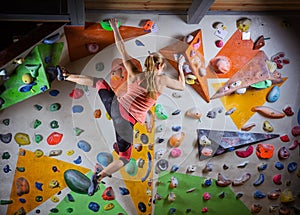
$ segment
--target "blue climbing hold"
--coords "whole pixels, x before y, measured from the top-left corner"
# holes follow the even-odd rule
[[[259,190],[256,190],[254,193],[254,198],[257,199],[261,199],[266,197],[266,194],[265,194]]]
[[[139,40],[135,40],[135,44],[138,46],[146,46]]]
[[[290,163],[289,163],[287,168],[289,173],[290,173],[294,172],[297,168],[297,163],[296,162],[292,162]]]
[[[120,194],[123,195],[128,195],[130,193],[128,189],[124,187],[119,187]]]
[[[43,185],[43,183],[37,182],[35,182],[35,185],[36,189],[41,190],[39,191],[43,191],[42,187]]]
[[[100,152],[97,156],[97,158],[96,158],[99,164],[101,164],[101,165],[106,167],[107,166],[113,161],[113,157],[111,153],[105,152]]]
[[[59,93],[59,91],[55,89],[50,91],[49,90],[49,95],[50,95],[54,97],[58,95]]]
[[[74,105],[72,108],[72,112],[75,113],[81,113],[83,110],[83,106],[79,105]]]
[[[267,101],[271,103],[275,102],[279,99],[280,95],[280,89],[279,87],[275,85],[270,91],[267,96]]]
[[[180,126],[172,126],[172,130],[176,132],[180,131],[182,127]]]
[[[73,161],[75,164],[79,164],[83,161],[82,160],[81,156],[77,156],[79,157]]]
[[[100,208],[100,205],[98,203],[94,202],[90,202],[88,206],[88,208],[94,212],[98,212]]]
[[[91,145],[87,142],[83,140],[80,140],[77,144],[78,148],[84,151],[85,152],[89,152],[91,149]]]
[[[276,167],[279,171],[280,170],[284,169],[284,164],[278,161],[278,162],[275,163],[275,169]]]

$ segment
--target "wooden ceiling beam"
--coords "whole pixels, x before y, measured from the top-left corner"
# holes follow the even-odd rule
[[[187,15],[187,23],[190,24],[198,24],[207,13],[214,2],[216,0],[193,0],[193,1],[191,5],[188,10]]]

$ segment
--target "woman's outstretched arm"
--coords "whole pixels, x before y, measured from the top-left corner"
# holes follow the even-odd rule
[[[140,72],[133,62],[131,61],[132,57],[127,53],[123,39],[121,35],[118,27],[118,23],[117,19],[113,18],[114,19],[110,19],[109,22],[111,26],[114,33],[115,42],[118,50],[121,55],[123,63],[127,71],[129,76],[134,75]]]

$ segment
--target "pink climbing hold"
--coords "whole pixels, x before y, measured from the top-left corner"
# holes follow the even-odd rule
[[[222,40],[217,40],[215,43],[218,48],[224,47],[223,46],[224,44]]]
[[[176,147],[177,148],[173,148],[171,151],[171,156],[174,158],[178,157],[182,154],[182,150],[181,149]]]
[[[236,155],[239,157],[245,158],[250,156],[253,152],[254,151],[254,147],[251,145],[247,147],[246,150],[244,150],[236,151]]]
[[[201,211],[203,212],[201,213],[207,213],[208,212],[208,208],[207,207],[203,207]]]
[[[203,199],[206,201],[210,200],[211,197],[210,193],[206,192],[203,194]]]
[[[47,143],[50,145],[56,145],[60,143],[62,139],[63,135],[63,134],[56,132],[54,132],[50,134],[47,139]]]
[[[73,89],[69,95],[71,97],[74,99],[78,99],[82,97],[84,93],[85,92],[81,89],[76,88],[74,89]]]
[[[277,185],[281,185],[282,183],[281,178],[281,174],[278,174],[273,177],[273,182]]]

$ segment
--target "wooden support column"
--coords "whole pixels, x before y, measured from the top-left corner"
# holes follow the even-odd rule
[[[84,0],[68,0],[67,5],[68,3],[68,11],[70,15],[71,23],[71,25],[82,26],[86,25],[85,24],[85,7]]]
[[[189,9],[188,10],[187,19],[187,23],[190,24],[198,24],[207,13],[211,6],[214,2],[214,0],[193,0],[193,1]]]

